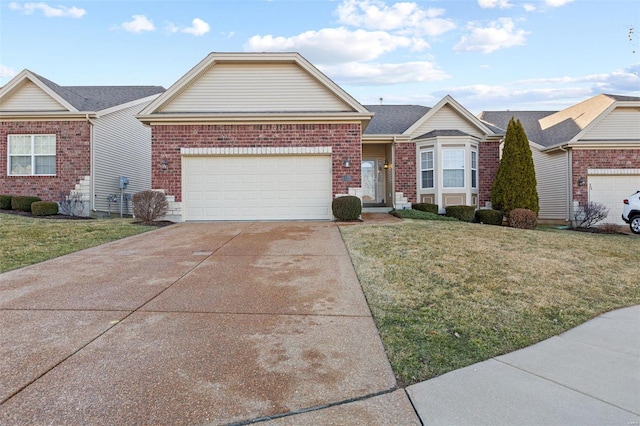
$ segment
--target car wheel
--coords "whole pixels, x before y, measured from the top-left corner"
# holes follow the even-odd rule
[[[640,215],[635,215],[637,216],[632,217],[629,224],[630,226],[631,231],[636,234],[640,234]]]

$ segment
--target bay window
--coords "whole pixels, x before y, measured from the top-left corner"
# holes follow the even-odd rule
[[[8,176],[56,175],[56,135],[8,135]]]
[[[422,151],[421,154],[421,186],[423,189],[430,188],[434,188],[435,183],[434,176],[434,151]]]
[[[477,152],[475,151],[471,151],[471,187],[473,188],[477,188]]]
[[[465,164],[465,149],[442,149],[442,157],[443,179],[442,186],[445,188],[462,188],[466,185],[464,184]]]

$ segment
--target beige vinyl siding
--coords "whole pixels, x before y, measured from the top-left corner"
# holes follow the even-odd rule
[[[410,135],[412,137],[417,137],[433,130],[458,130],[479,137],[485,136],[470,122],[453,109],[450,105],[445,105]]]
[[[640,111],[636,108],[617,108],[605,117],[590,130],[580,139],[593,140],[640,140]]]
[[[7,99],[3,99],[0,105],[0,111],[66,111],[68,110],[32,82],[29,81],[24,84],[11,96]]]
[[[532,146],[531,149],[535,167],[540,210],[539,215],[539,219],[560,220],[567,220],[568,198],[568,153],[560,151],[561,152],[546,153],[540,152],[536,147]]]
[[[94,155],[93,159],[94,193],[94,208],[99,211],[107,212],[108,206],[107,198],[109,194],[119,194],[119,176],[126,176],[129,180],[129,185],[126,192],[131,194],[144,190],[151,189],[151,130],[136,119],[135,115],[148,104],[136,105],[101,116],[95,120],[93,139]],[[119,198],[117,203],[111,205],[112,214],[120,212]],[[128,215],[133,212],[129,208]]]
[[[244,64],[222,63],[213,66],[192,84],[161,110],[161,112],[277,112],[308,111],[323,112],[352,111],[350,107],[332,93],[322,84],[301,68],[294,64]]]

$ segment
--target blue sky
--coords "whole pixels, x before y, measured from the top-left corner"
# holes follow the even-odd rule
[[[407,104],[433,105],[448,93],[475,114],[483,110],[558,110],[600,93],[640,96],[640,2],[636,0],[450,0],[446,1],[330,0],[88,1],[18,1],[0,0],[0,86],[25,67],[61,85],[171,85],[210,52],[267,51],[298,51],[363,104]]]

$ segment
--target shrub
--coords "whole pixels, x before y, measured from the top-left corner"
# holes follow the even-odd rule
[[[57,215],[59,211],[58,205],[56,202],[42,201],[38,201],[31,204],[31,209],[34,216],[44,216]]]
[[[0,195],[0,209],[5,210],[11,210],[11,202],[12,196],[10,195]]]
[[[612,234],[620,233],[619,232],[619,225],[618,225],[614,223],[604,223],[599,226],[599,227],[603,233]]]
[[[537,216],[535,212],[531,210],[527,209],[518,208],[510,211],[508,217],[508,225],[511,227],[521,229],[535,229],[537,225]]]
[[[435,214],[439,214],[438,213],[439,208],[437,204],[425,203],[416,203],[412,204],[412,209],[431,213]]]
[[[476,206],[455,205],[457,206],[447,206],[445,216],[453,217],[461,221],[470,222],[474,221]]]
[[[494,225],[502,225],[504,216],[502,212],[498,210],[485,209],[475,211],[475,218],[476,222],[485,224]]]
[[[362,210],[362,205],[361,201],[358,197],[352,196],[344,196],[335,198],[332,202],[332,210],[333,214],[338,220],[342,221],[355,220],[359,218],[361,214]]]
[[[457,221],[457,219],[452,217],[448,217],[432,213],[414,209],[409,209],[407,210],[393,210],[390,214],[397,217],[405,219],[431,220],[444,221]]]
[[[603,220],[607,217],[609,211],[604,204],[593,202],[589,202],[581,208],[577,209],[574,216],[575,221],[577,228],[591,228],[597,223]]]
[[[31,204],[38,201],[42,201],[39,197],[27,196],[13,196],[11,199],[11,208],[14,210],[24,211],[27,212],[31,212]]]
[[[148,190],[134,194],[132,198],[134,215],[145,223],[148,223],[156,220],[160,217],[165,215],[168,211],[169,206],[165,196],[162,192]]]

